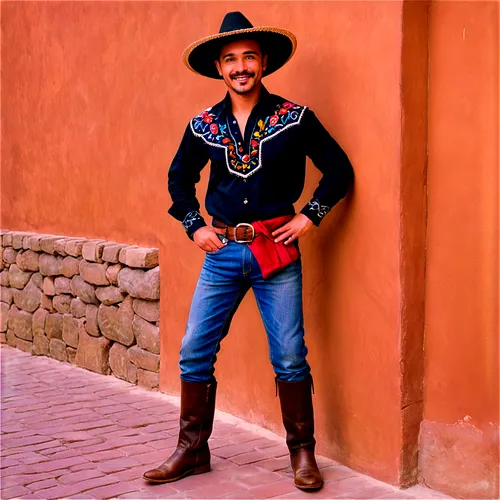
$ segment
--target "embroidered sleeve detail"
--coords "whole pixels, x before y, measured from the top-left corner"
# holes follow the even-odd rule
[[[248,150],[236,147],[236,142],[231,134],[228,124],[222,120],[210,108],[195,117],[191,122],[191,129],[194,135],[200,137],[209,145],[225,149],[226,162],[229,172],[240,177],[247,178],[262,167],[262,144],[291,126],[298,125],[303,117],[306,107],[287,101],[277,104],[274,113],[257,121],[253,131]]]
[[[195,222],[199,220],[203,220],[203,219],[200,213],[196,211],[190,211],[183,220],[182,223],[187,232],[191,227],[192,227]]]
[[[182,222],[183,225],[189,237],[192,239],[192,236],[197,229],[206,225],[205,221],[201,215],[198,211],[190,211],[185,217]]]
[[[312,220],[315,225],[319,225],[324,216],[332,209],[326,205],[322,205],[317,198],[313,198],[302,210],[301,212]]]

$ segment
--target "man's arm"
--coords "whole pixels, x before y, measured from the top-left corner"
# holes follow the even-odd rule
[[[354,174],[351,164],[346,154],[320,122],[312,111],[306,110],[301,126],[307,156],[311,158],[314,164],[323,174],[318,186],[314,192],[313,197],[293,219],[273,233],[277,242],[285,240],[286,245],[307,233],[313,225],[318,226],[324,217],[334,205],[344,198],[353,182]]]
[[[206,251],[214,251],[223,246],[212,227],[208,227],[199,211],[200,205],[196,197],[196,190],[195,185],[200,179],[200,173],[209,160],[209,153],[208,146],[198,137],[193,134],[189,124],[185,132],[179,148],[172,162],[168,176],[168,187],[173,203],[168,213],[178,220],[181,221],[189,237],[195,241],[199,247]]]
[[[341,199],[345,197],[354,180],[354,174],[352,166],[346,154],[321,123],[312,111],[306,110],[303,123],[306,153],[323,175],[311,199],[300,212],[310,218],[314,225],[318,226],[324,217]]]

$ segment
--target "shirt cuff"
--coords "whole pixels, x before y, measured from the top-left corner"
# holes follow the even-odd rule
[[[193,236],[196,230],[206,225],[205,221],[201,215],[198,211],[190,211],[185,217],[182,222],[187,234],[191,240]]]
[[[322,205],[317,198],[313,198],[300,212],[306,216],[318,227],[323,218],[332,208],[326,205]]]

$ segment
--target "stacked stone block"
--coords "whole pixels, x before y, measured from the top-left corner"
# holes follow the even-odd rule
[[[98,240],[12,231],[0,231],[0,342],[36,355],[44,355],[103,374],[109,374],[150,389],[158,389],[160,360],[159,311],[160,285],[158,250]]]

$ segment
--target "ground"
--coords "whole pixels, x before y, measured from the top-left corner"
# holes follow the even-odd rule
[[[2,499],[18,498],[27,499],[85,498],[89,499],[126,498],[260,499],[267,498],[393,498],[451,498],[420,486],[403,491],[352,470],[324,457],[317,458],[325,480],[325,487],[317,493],[304,493],[294,487],[286,448],[282,438],[222,412],[217,412],[211,443],[213,472],[186,478],[178,482],[161,485],[149,485],[141,477],[145,470],[162,462],[173,450],[177,441],[179,407],[177,398],[146,390],[113,377],[100,375],[45,357],[38,357],[1,345],[1,385],[2,401],[0,478]]]

